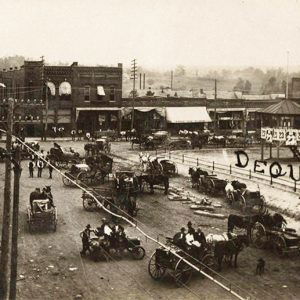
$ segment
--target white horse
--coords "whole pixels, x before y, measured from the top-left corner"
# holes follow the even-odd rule
[[[234,237],[234,234],[231,233],[231,237],[228,236],[228,233],[224,233],[220,234],[210,234],[206,235],[206,239],[207,243],[212,244],[213,244],[219,241],[227,241],[233,237]]]
[[[145,153],[141,152],[139,154],[139,159],[141,166],[141,170],[146,173],[149,168],[150,157],[149,153]]]
[[[225,191],[227,199],[231,199],[229,198],[233,197],[234,193],[234,187],[233,187],[231,182],[227,180],[225,181],[227,181],[227,185],[225,187]]]

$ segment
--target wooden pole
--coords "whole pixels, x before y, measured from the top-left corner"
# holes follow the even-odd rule
[[[261,139],[261,159],[263,162],[264,158],[264,141],[265,140]]]
[[[6,150],[8,154],[6,158],[5,165],[5,185],[4,189],[3,212],[2,237],[1,242],[1,248],[0,271],[0,299],[7,299],[8,295],[8,275],[9,255],[10,233],[10,226],[11,222],[10,218],[11,212],[11,163],[10,156],[12,148],[12,142],[13,120],[13,110],[14,100],[10,98],[8,101],[7,127],[6,140]]]
[[[16,300],[16,289],[17,275],[18,253],[18,240],[19,222],[18,217],[19,219],[19,200],[20,178],[22,171],[20,161],[21,161],[20,156],[20,149],[18,146],[15,152],[14,165],[14,185],[13,204],[12,225],[11,260],[10,288],[9,297],[10,300]]]

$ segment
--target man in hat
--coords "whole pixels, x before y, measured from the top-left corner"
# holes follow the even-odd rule
[[[30,204],[32,211],[33,209],[33,201],[39,199],[40,199],[41,193],[41,192],[40,188],[36,188],[30,195]]]
[[[193,235],[195,233],[195,229],[193,228],[192,223],[190,220],[187,224],[188,230],[189,233],[190,231]]]
[[[186,238],[186,234],[185,232],[186,230],[183,226],[180,231],[181,232],[176,233],[173,238],[173,243],[179,247],[183,249],[184,249],[186,244],[185,242]]]
[[[102,224],[101,226],[97,228],[98,235],[101,236],[102,234],[102,236],[110,238],[112,235],[112,230],[106,218],[102,218]]]
[[[89,242],[90,239],[91,227],[89,223],[84,230],[80,233],[80,236],[82,240],[82,251],[79,253],[83,256],[84,255],[86,255],[86,251],[90,251],[90,247]]]

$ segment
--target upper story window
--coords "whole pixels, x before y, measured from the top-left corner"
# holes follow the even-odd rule
[[[65,81],[66,82],[62,82],[59,87],[59,95],[61,100],[71,100],[71,94],[72,92],[71,85],[70,83]]]
[[[104,96],[105,96],[105,92],[103,86],[99,85],[98,87],[97,85],[97,99],[99,100],[103,100]]]
[[[84,87],[84,101],[90,101],[90,85],[89,87],[88,85]]]
[[[115,101],[115,87],[111,86],[110,88],[109,95],[109,100],[111,101]]]

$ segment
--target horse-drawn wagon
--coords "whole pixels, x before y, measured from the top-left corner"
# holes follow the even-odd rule
[[[297,234],[294,229],[285,228],[271,227],[271,228],[267,226],[262,224],[262,222],[256,222],[251,230],[251,236],[253,244],[258,248],[269,248],[273,249],[278,256],[282,257],[289,253],[300,253],[300,235]]]
[[[110,141],[108,137],[97,138],[96,140],[89,143],[86,143],[84,146],[84,150],[86,151],[87,155],[96,155],[103,151],[105,153],[110,153],[111,149],[111,145]]]
[[[164,276],[167,271],[174,278],[176,285],[180,286],[184,286],[191,280],[192,274],[194,270],[186,261],[197,266],[201,270],[205,272],[210,269],[214,266],[214,259],[213,255],[205,250],[201,253],[199,253],[198,257],[194,257],[190,254],[188,249],[185,251],[178,247],[168,241],[168,245],[172,251],[163,247],[157,248],[150,258],[148,266],[148,271],[151,277],[155,280],[161,280]]]
[[[169,150],[186,149],[190,149],[192,146],[191,140],[186,138],[178,138],[178,139],[170,141],[168,145]]]
[[[59,144],[54,143],[54,147],[50,149],[50,154],[47,158],[52,161],[54,161],[57,167],[59,167],[66,168],[70,163],[72,164],[76,164],[80,163],[81,159],[79,153],[74,151],[71,147],[67,148],[63,148],[58,145]]]
[[[54,231],[56,231],[57,221],[57,210],[55,206],[53,206],[53,202],[49,199],[36,199],[32,201],[32,205],[28,206],[27,211],[27,222],[30,233],[31,232],[35,229],[47,229],[51,228]]]

